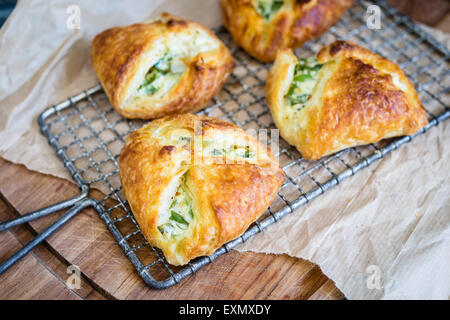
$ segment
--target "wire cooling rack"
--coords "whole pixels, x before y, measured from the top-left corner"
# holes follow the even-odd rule
[[[118,159],[120,150],[130,132],[137,129],[143,122],[124,119],[112,109],[102,88],[98,85],[46,110],[39,118],[41,130],[82,190],[85,200],[92,200],[92,189],[106,190],[104,198],[96,199],[94,207],[146,283],[155,288],[165,288],[175,284],[236,246],[342,181],[415,137],[406,136],[360,147],[351,148],[317,161],[307,161],[281,138],[278,155],[280,163],[287,177],[275,200],[263,217],[249,227],[243,235],[220,248],[211,256],[198,258],[184,267],[176,268],[168,264],[159,250],[150,246],[143,237],[122,192],[118,175]],[[296,52],[298,56],[304,57],[316,54],[321,47],[337,39],[350,40],[361,44],[397,63],[415,84],[422,102],[426,109],[431,122],[417,134],[423,133],[450,116],[449,101],[449,51],[409,20],[384,2],[376,1],[382,12],[380,30],[369,30],[366,25],[366,8],[373,2],[359,1],[346,13],[339,22],[320,38],[307,44]],[[237,63],[236,67],[223,88],[200,113],[230,121],[244,128],[275,128],[266,104],[264,94],[265,80],[270,64],[262,64],[251,58],[234,44],[225,29],[221,28],[216,33],[230,49]]]

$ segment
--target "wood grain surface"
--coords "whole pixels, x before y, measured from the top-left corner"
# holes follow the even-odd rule
[[[163,290],[153,290],[144,284],[95,211],[86,208],[9,270],[0,276],[0,299],[344,299],[343,294],[336,288],[335,284],[322,273],[319,267],[307,261],[290,257],[286,255],[271,255],[252,253],[240,253],[233,251],[223,256],[173,287]],[[24,166],[13,164],[0,158],[0,221],[4,221],[77,195],[79,191],[76,185],[67,181],[27,170]],[[445,0],[425,1],[406,0],[400,1],[388,0],[389,3],[414,19],[446,31],[450,30],[449,2]],[[3,261],[60,216],[61,212],[37,220],[0,233],[0,261]],[[70,289],[66,282],[70,275],[66,269],[73,264],[81,269],[80,289]]]
[[[0,299],[32,298],[61,299],[93,299],[106,298],[129,299],[327,299],[342,299],[343,295],[334,285],[332,281],[325,277],[317,266],[309,262],[284,255],[279,256],[251,253],[240,253],[233,251],[219,258],[179,284],[166,290],[154,290],[146,286],[113,238],[102,221],[93,209],[86,209],[81,212],[16,265],[0,276]],[[70,198],[78,193],[78,187],[71,182],[27,170],[24,166],[16,165],[0,158],[0,220],[3,221],[45,206]],[[58,218],[62,213],[57,213],[0,233],[0,259],[3,260]],[[69,275],[66,268],[71,265],[77,265],[82,273],[82,281],[80,290],[71,290],[65,285]]]

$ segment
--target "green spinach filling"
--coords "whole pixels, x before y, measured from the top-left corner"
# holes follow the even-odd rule
[[[173,200],[169,208],[169,216],[168,221],[158,226],[158,230],[165,236],[169,237],[173,237],[181,234],[185,232],[188,228],[194,217],[192,206],[192,199],[189,194],[186,185],[185,178],[184,177],[173,198]]]
[[[285,1],[279,0],[258,0],[257,3],[256,10],[260,16],[261,15],[265,20],[270,20],[279,9],[283,6],[284,2]]]
[[[169,90],[177,83],[184,72],[186,68],[185,64],[181,59],[171,55],[166,52],[163,57],[158,60],[149,70],[145,75],[144,80],[138,88],[138,93],[148,95],[152,95],[164,88],[165,92]]]
[[[254,156],[254,153],[250,151],[250,147],[248,146],[241,146],[233,145],[227,148],[215,148],[211,151],[211,155],[216,156],[227,156],[243,158],[250,158]]]
[[[143,83],[139,86],[138,91],[143,92],[148,95],[152,95],[153,94],[160,89],[161,84],[158,80],[162,77],[169,73],[171,69],[170,64],[173,58],[166,53],[162,58],[158,60],[156,64],[152,66],[145,76]]]
[[[301,58],[298,63],[295,67],[294,75],[292,83],[285,97],[287,99],[290,106],[294,106],[297,110],[301,110],[303,108],[310,97],[315,85],[317,81],[317,76],[319,71],[323,65],[318,63],[315,58],[309,58],[307,59]]]

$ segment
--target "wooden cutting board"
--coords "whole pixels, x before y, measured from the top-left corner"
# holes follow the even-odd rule
[[[279,256],[253,253],[240,253],[233,251],[220,257],[212,263],[173,287],[163,290],[154,290],[146,286],[94,210],[86,208],[53,235],[0,277],[0,299],[102,299],[106,298],[129,299],[343,299],[343,295],[327,277],[320,271],[319,267],[309,262],[284,255]],[[4,221],[77,195],[79,191],[76,185],[67,181],[27,170],[24,166],[13,164],[0,158],[0,221]],[[23,226],[19,226],[0,233],[0,261],[4,260],[60,216],[61,212],[37,220]],[[65,282],[70,276],[66,269],[71,265],[79,266],[82,274],[81,286],[79,290],[70,290]]]

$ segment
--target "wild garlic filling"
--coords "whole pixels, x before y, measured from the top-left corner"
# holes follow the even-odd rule
[[[186,179],[187,178],[183,177],[181,183],[176,192],[174,196],[171,204],[169,210],[168,218],[161,222],[158,228],[161,234],[168,238],[175,237],[184,233],[188,228],[194,217],[192,206],[192,199],[187,188],[186,183]]]
[[[298,111],[300,111],[304,107],[311,96],[313,90],[317,82],[317,77],[318,73],[322,66],[323,65],[318,63],[315,57],[305,59],[303,58],[299,59],[299,63],[295,67],[294,75],[292,83],[285,97],[287,101],[287,103]]]
[[[210,153],[210,155],[215,156],[227,156],[233,159],[238,158],[252,158],[256,155],[251,151],[249,146],[244,146],[232,145],[227,147],[221,148],[214,148]]]
[[[257,0],[255,8],[259,15],[260,15],[266,20],[271,20],[271,19],[279,9],[283,6],[284,2],[283,0]]]
[[[144,80],[141,85],[137,88],[139,94],[152,95],[158,92],[162,94],[167,92],[178,82],[182,75],[186,67],[181,59],[169,54],[170,53],[165,53],[163,57],[158,60],[156,64],[152,66],[146,74]]]

